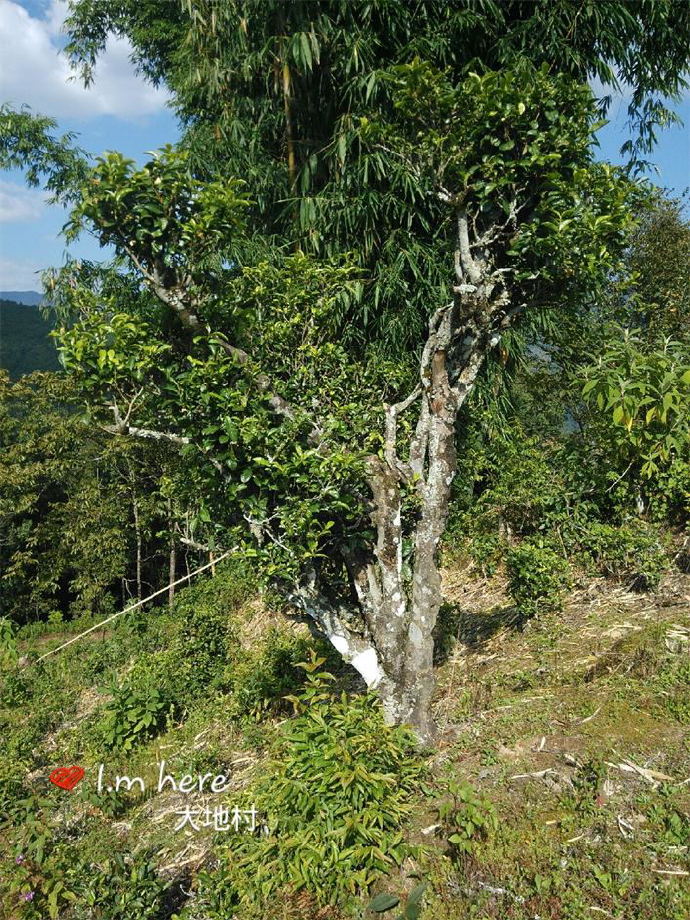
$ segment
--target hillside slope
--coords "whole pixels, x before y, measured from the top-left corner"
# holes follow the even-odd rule
[[[447,604],[435,712],[441,733],[438,748],[419,762],[428,779],[418,784],[404,828],[408,855],[373,887],[403,902],[420,878],[427,882],[424,911],[406,915],[438,920],[639,918],[643,920],[684,920],[690,908],[690,576],[668,576],[655,596],[633,593],[600,579],[587,581],[570,599],[563,614],[537,618],[518,628],[499,579],[478,580],[459,568],[445,571]],[[269,776],[277,797],[284,781],[271,755],[294,721],[285,694],[300,694],[305,676],[299,665],[316,646],[304,628],[274,614],[255,598],[246,579],[226,569],[180,593],[173,614],[162,608],[130,616],[37,664],[30,662],[77,631],[25,628],[20,650],[27,658],[3,682],[0,724],[6,743],[0,774],[11,794],[15,827],[6,827],[0,840],[0,857],[22,856],[22,877],[5,895],[10,917],[38,917],[57,875],[78,900],[94,896],[105,910],[125,872],[131,897],[149,908],[108,909],[107,918],[186,918],[319,918],[371,917],[363,892],[325,905],[319,883],[287,885],[261,902],[239,869],[251,839],[202,826],[175,829],[188,805],[202,812],[220,799],[207,786],[220,773],[231,779],[220,801],[244,807]],[[70,763],[84,767],[86,778],[73,793],[49,784],[50,771]],[[205,789],[182,793],[160,776],[207,776]],[[108,791],[116,775],[142,778],[143,789]],[[59,918],[95,917],[59,897]],[[330,659],[339,689],[353,688],[352,677]],[[294,879],[309,861],[297,836]],[[64,872],[67,864],[77,865],[92,887]],[[42,858],[28,855],[37,834],[44,841]],[[23,907],[20,898],[29,891],[37,892]]]

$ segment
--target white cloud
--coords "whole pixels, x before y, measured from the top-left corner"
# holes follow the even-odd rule
[[[2,279],[2,290],[32,290],[41,291],[41,282],[39,272],[43,270],[46,266],[27,259],[16,259],[0,257],[0,279]]]
[[[44,195],[40,192],[6,180],[0,179],[0,223],[35,220],[41,217],[44,209]]]
[[[75,78],[64,55],[60,51],[60,32],[67,10],[67,3],[62,0],[52,0],[43,18],[34,17],[18,3],[11,0],[0,0],[0,46],[4,49],[0,74],[0,98],[15,105],[28,104],[36,111],[57,118],[87,118],[99,115],[112,115],[131,120],[160,111],[169,97],[164,90],[154,88],[136,75],[129,59],[131,47],[125,39],[110,38],[105,52],[97,64],[94,83],[87,89]]]

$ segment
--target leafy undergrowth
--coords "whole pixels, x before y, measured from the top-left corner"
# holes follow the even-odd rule
[[[445,920],[630,918],[680,920],[690,913],[690,576],[667,577],[656,596],[630,593],[603,580],[590,580],[571,594],[562,613],[543,613],[526,623],[509,604],[498,579],[478,582],[457,566],[446,572],[446,606],[439,638],[438,747],[433,753],[415,751],[406,733],[384,728],[377,705],[365,696],[352,696],[353,680],[303,628],[282,621],[257,602],[251,577],[231,567],[179,594],[174,611],[159,609],[94,634],[38,664],[36,657],[68,638],[69,631],[20,636],[21,661],[4,668],[0,709],[2,806],[0,897],[7,919],[202,920],[371,917]],[[50,784],[48,774],[58,766],[83,766],[85,777],[71,792]],[[238,829],[214,827],[217,806],[238,810]],[[191,777],[191,792],[158,785],[162,775]],[[143,786],[107,791],[116,775],[142,778]],[[189,805],[197,820],[176,830]],[[227,779],[220,793],[210,787],[219,773]],[[248,817],[255,806],[259,818],[252,834]]]

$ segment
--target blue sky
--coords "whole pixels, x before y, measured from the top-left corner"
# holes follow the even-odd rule
[[[168,108],[166,91],[155,89],[136,76],[129,60],[129,45],[121,40],[111,40],[104,56],[97,66],[94,84],[87,90],[70,77],[68,65],[60,50],[65,40],[60,28],[68,6],[64,0],[0,0],[0,45],[4,54],[0,65],[0,101],[30,105],[32,110],[56,118],[59,134],[71,130],[79,135],[78,144],[95,155],[114,148],[139,161],[146,160],[146,153],[176,139],[178,135],[176,121]],[[67,214],[61,207],[48,205],[41,190],[27,189],[20,172],[0,172],[0,290],[40,289],[38,270],[64,262],[65,244],[59,235]],[[73,256],[100,258],[104,253],[93,239],[85,236],[69,247]]]
[[[670,190],[679,197],[690,184],[690,95],[687,91],[680,104],[671,106],[681,118],[683,124],[670,127],[659,133],[659,143],[649,158],[657,169],[649,172],[649,177],[654,183]],[[623,161],[619,153],[621,145],[629,138],[626,122],[627,118],[627,99],[621,96],[613,100],[608,115],[609,123],[598,132],[600,158],[622,165]]]
[[[155,89],[136,76],[129,61],[129,47],[124,40],[110,40],[106,54],[98,64],[94,84],[87,90],[70,78],[69,69],[60,49],[64,41],[60,29],[67,7],[65,0],[0,0],[0,46],[4,50],[0,69],[0,101],[30,105],[33,110],[57,119],[60,132],[73,131],[79,134],[79,145],[95,155],[114,148],[141,162],[148,152],[176,139],[178,133],[175,120],[167,105],[166,91]],[[40,289],[38,270],[63,263],[66,246],[58,234],[67,217],[61,207],[47,205],[43,192],[26,188],[21,173],[0,173],[0,290]],[[686,125],[665,131],[652,158],[659,169],[654,181],[679,193],[690,184],[690,95],[677,108]],[[611,104],[610,123],[600,133],[600,156],[615,163],[620,162],[619,149],[626,137],[626,102],[622,96]],[[94,259],[103,254],[94,240],[85,237],[70,246],[70,255]]]

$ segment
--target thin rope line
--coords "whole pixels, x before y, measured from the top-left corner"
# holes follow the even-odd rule
[[[103,627],[107,623],[120,616],[135,609],[143,604],[196,575],[217,564],[231,554],[234,550],[227,550],[223,555],[164,587],[143,599],[131,605],[123,610],[111,615],[88,629],[82,633],[72,638],[63,644],[53,649],[36,659],[34,664],[57,652],[63,649],[92,632]]]

